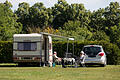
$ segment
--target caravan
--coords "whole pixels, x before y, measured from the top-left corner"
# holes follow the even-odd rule
[[[33,33],[35,34],[14,34],[13,39],[14,37],[13,50],[13,60],[14,62],[19,64],[23,64],[26,63],[24,64],[31,63],[39,63],[41,67],[43,64],[49,64],[49,66],[52,66],[53,59],[52,54],[53,56],[52,47],[52,37],[50,35],[44,34],[40,33],[42,34]]]

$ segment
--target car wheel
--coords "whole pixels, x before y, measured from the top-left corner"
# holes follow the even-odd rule
[[[101,67],[105,67],[107,65],[107,61],[105,60],[104,64],[101,64]]]
[[[103,67],[107,66],[104,64],[99,65],[102,67]]]

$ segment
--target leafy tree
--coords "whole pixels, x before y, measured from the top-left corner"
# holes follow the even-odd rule
[[[80,27],[81,23],[80,21],[69,21],[65,23],[63,29],[64,30],[68,31],[73,30],[71,31],[76,31],[76,29]]]
[[[91,16],[91,21],[89,25],[92,26],[90,27],[94,29],[93,30],[94,32],[102,30],[104,30],[105,24],[105,19],[104,14],[105,10],[103,9],[98,9],[98,10],[93,12]]]
[[[106,7],[105,10],[104,16],[106,20],[105,19],[105,24],[106,28],[105,26],[105,31],[108,36],[110,36],[110,39],[112,43],[116,43],[120,36],[119,37],[120,31],[120,24],[119,26],[120,20],[120,8],[119,10],[120,6],[118,2],[112,2],[109,4],[110,5]]]
[[[109,35],[108,37],[104,31],[97,31],[95,32],[94,32],[90,40],[93,41],[101,41],[101,40],[105,41],[110,42],[110,40]]]
[[[83,4],[72,4],[69,6],[69,10],[68,8],[66,12],[68,20],[70,20],[74,21],[79,20],[81,23],[80,27],[88,27],[89,29],[89,25],[88,24],[90,23],[90,19],[91,13],[90,11],[86,10]]]
[[[63,30],[58,29],[60,30],[58,31],[61,31],[62,35],[65,36],[74,37],[76,40],[81,41],[88,40],[92,37],[92,33],[86,28],[84,27],[80,27],[81,24],[80,21],[68,21],[68,22],[64,24]]]
[[[23,27],[23,32],[26,31],[26,27],[31,23],[30,19],[29,15],[30,17],[29,12],[29,8],[30,8],[28,3],[24,2],[23,3],[19,3],[19,8],[18,8],[16,12],[15,10],[15,13],[18,17],[17,21],[22,23]]]
[[[86,10],[83,4],[73,4],[69,5],[65,0],[58,0],[58,3],[54,5],[56,6],[52,7],[53,13],[53,18],[54,16],[53,21],[53,28],[58,29],[59,27],[63,27],[64,24],[69,21],[76,21],[77,20],[81,22],[81,27],[85,27],[90,28],[90,25],[89,27],[91,12],[87,10]]]
[[[21,4],[20,2],[19,7],[15,13],[16,13],[19,18],[18,21],[22,23],[24,28],[23,29],[24,32],[27,32],[27,30],[29,27],[34,28],[35,27],[36,28],[41,27],[39,28],[43,28],[43,27],[48,25],[48,22],[50,22],[50,25],[52,23],[51,20],[48,20],[52,18],[51,15],[49,19],[50,12],[51,11],[47,12],[48,10],[44,7],[43,3],[39,2],[41,3],[36,3],[31,7],[29,7],[29,4],[24,2],[22,3]],[[49,12],[49,16],[48,14]]]
[[[31,24],[33,24],[29,26],[44,28],[43,27],[48,25],[48,20],[49,18],[48,13],[46,9],[43,4],[44,3],[35,3],[30,9],[30,16]]]
[[[111,26],[117,25],[120,21],[120,8],[119,10],[120,6],[118,2],[112,2],[109,4],[110,5],[106,7],[105,10],[104,17],[105,15],[106,21],[106,26],[110,27]]]
[[[67,17],[66,19],[67,14],[66,16],[66,10],[69,5],[68,4],[65,0],[58,0],[58,3],[54,5],[56,6],[52,7],[53,13],[52,11],[53,15],[53,28],[58,29],[60,26],[61,28],[66,21],[67,23]]]
[[[48,26],[53,26],[53,23],[52,25],[54,17],[52,12],[52,8],[47,8],[46,10],[48,14],[49,19],[48,20]]]
[[[84,5],[82,4],[70,4],[70,5],[64,0],[58,0],[58,1],[54,6],[50,8],[46,8],[43,3],[36,3],[32,6],[30,8],[29,4],[24,2],[19,4],[19,8],[15,12],[14,17],[15,21],[20,22],[23,24],[23,29],[24,33],[34,32],[47,31],[51,33],[54,33],[55,30],[59,29],[57,34],[60,34],[64,36],[69,36],[74,37],[78,40],[94,40],[92,41],[98,40],[102,40],[109,41],[113,43],[115,43],[119,40],[120,28],[120,6],[118,2],[111,2],[110,5],[105,8],[101,8],[96,11],[91,12],[91,11],[85,9]],[[8,5],[9,2],[7,2],[3,4],[9,7],[9,9],[13,6],[10,4]],[[19,27],[17,27],[18,23],[17,23],[16,27],[19,31]],[[17,14],[18,18],[17,18],[15,14]],[[7,19],[4,18],[5,20],[9,19],[6,17]],[[3,17],[0,17],[2,21],[2,19]],[[1,14],[5,14],[3,13],[1,12]],[[2,29],[5,30],[6,28]],[[10,12],[9,15],[11,14]],[[8,22],[10,21],[5,21]],[[1,26],[1,21],[0,24]],[[9,12],[8,10],[7,12]]]
[[[85,12],[85,8],[83,4],[72,4],[70,5],[69,6],[69,7],[66,12],[67,12],[68,18],[69,20],[73,20],[73,21],[77,20],[81,20],[83,17]]]
[[[16,22],[17,20],[17,16],[12,12],[11,8],[12,6],[10,2],[7,1],[3,3],[0,3],[0,40],[11,40],[13,35],[13,34],[18,33],[20,33],[22,29],[22,24],[18,22]]]
[[[112,43],[116,43],[118,39],[119,41],[120,37],[120,27],[117,27],[116,25],[111,27],[110,26],[109,33],[110,39]]]

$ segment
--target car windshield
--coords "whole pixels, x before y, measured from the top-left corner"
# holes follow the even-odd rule
[[[99,47],[84,47],[83,51],[88,55],[97,55],[100,51],[101,53],[101,48]]]

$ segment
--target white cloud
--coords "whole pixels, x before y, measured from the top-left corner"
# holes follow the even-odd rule
[[[30,6],[31,6],[38,2],[42,2],[45,6],[45,7],[49,7],[54,6],[54,4],[58,1],[56,0],[7,0],[9,1],[12,3],[13,7],[12,9],[14,10],[18,8],[18,4],[24,2],[26,2],[30,4]],[[5,2],[6,0],[0,0],[0,2]]]
[[[85,8],[92,11],[95,10],[99,9],[100,8],[104,8],[108,5],[111,0],[67,0],[67,2],[71,3],[69,4],[74,3],[80,3],[84,4]]]
[[[115,1],[119,2],[120,5],[120,0],[66,0],[69,4],[76,3],[80,3],[84,4],[86,9],[91,10],[91,11],[96,10],[100,8],[104,8],[109,5],[110,2],[115,2]],[[18,4],[24,2],[26,2],[30,4],[30,6],[31,6],[37,2],[42,2],[47,8],[53,6],[54,6],[55,2],[56,4],[58,0],[7,0],[10,1],[11,2],[13,6],[13,10],[18,8]],[[6,1],[6,0],[0,0],[1,3],[2,1],[2,3]]]
[[[0,0],[0,4],[1,3],[5,2],[5,0]]]
[[[114,1],[119,2],[120,5],[120,0],[116,0]]]
[[[120,0],[66,0],[67,2],[71,4],[72,3],[80,3],[84,4],[85,8],[92,11],[95,10],[100,9],[98,8],[103,8],[107,7],[110,3],[111,2],[119,2],[120,5]]]

